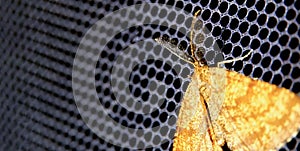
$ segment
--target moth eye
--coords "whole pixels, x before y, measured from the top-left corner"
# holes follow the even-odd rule
[[[203,58],[201,60],[200,58],[199,64],[203,65],[207,65],[207,61]]]
[[[195,52],[195,57],[199,63],[206,65],[207,65],[207,63],[204,57],[205,49],[203,47],[199,47]]]

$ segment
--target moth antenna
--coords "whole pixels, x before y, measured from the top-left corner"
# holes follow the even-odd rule
[[[194,60],[197,60],[195,56],[195,47],[196,47],[193,43],[193,34],[195,33],[193,33],[196,20],[198,16],[201,11],[202,10],[199,10],[194,14],[191,27],[190,38],[190,44],[192,56]]]
[[[160,38],[155,38],[155,41],[165,48],[169,50],[170,52],[178,57],[183,60],[191,64],[194,64],[194,59],[192,58],[188,55],[182,50],[177,47],[176,45],[171,43],[170,40],[166,39],[163,37],[158,37]]]
[[[254,51],[253,50],[252,48],[246,55],[242,56],[243,57],[236,58],[229,60],[222,61],[217,63],[217,65],[219,68],[221,64],[231,63],[237,61],[243,60],[244,59],[250,55],[252,55],[250,54]]]

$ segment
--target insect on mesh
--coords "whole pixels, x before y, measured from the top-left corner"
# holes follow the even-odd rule
[[[252,48],[255,52],[246,60],[225,64],[226,68],[288,89],[300,96],[300,55],[299,44],[300,34],[299,30],[300,18],[299,12],[300,6],[300,1],[259,1],[255,2],[242,0],[232,1],[203,0],[179,1],[162,1],[150,0],[146,1],[157,5],[168,4],[170,9],[160,9],[160,7],[151,7],[147,10],[124,12],[125,17],[132,15],[139,19],[139,13],[148,12],[143,15],[142,20],[134,19],[127,21],[137,25],[126,29],[113,36],[98,56],[93,75],[95,80],[95,90],[102,106],[106,109],[106,113],[119,124],[133,129],[124,135],[112,126],[106,125],[96,118],[94,122],[99,124],[99,129],[113,135],[113,141],[126,143],[128,147],[120,147],[111,142],[101,138],[88,127],[79,111],[75,102],[72,84],[72,69],[76,53],[83,39],[87,37],[88,49],[94,49],[93,41],[97,35],[86,35],[97,22],[117,10],[142,3],[141,1],[124,1],[64,0],[13,0],[0,2],[0,37],[1,41],[0,70],[0,113],[1,117],[0,150],[130,150],[137,148],[143,148],[151,144],[150,150],[171,150],[174,135],[176,128],[176,120],[180,106],[180,102],[190,80],[189,76],[193,73],[193,67],[157,44],[153,39],[161,36],[165,36],[173,40],[177,47],[184,52],[190,53],[190,38],[187,34],[190,30],[193,13],[201,8],[201,20],[205,29],[204,41],[200,44],[205,50],[205,58],[210,66],[223,59],[228,60],[242,56]],[[282,146],[281,150],[299,150],[300,134],[291,139],[287,144]],[[127,100],[128,94],[120,90],[115,96],[116,89],[111,89],[110,84],[120,89],[127,88],[128,92],[139,101],[116,102],[115,100]],[[98,109],[91,106],[89,113],[91,119],[98,116]],[[146,20],[158,21],[153,24],[140,24]],[[136,134],[140,136],[144,141],[135,138]],[[111,73],[116,74],[116,79],[111,78]],[[142,134],[137,134],[139,130],[144,130]],[[148,114],[138,113],[145,110]],[[113,68],[118,63],[123,65]],[[89,58],[91,53],[83,57]],[[121,21],[123,16],[118,16]]]

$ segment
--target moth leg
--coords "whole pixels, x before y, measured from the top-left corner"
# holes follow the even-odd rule
[[[253,51],[253,49],[252,49],[244,56],[240,57],[229,60],[222,61],[217,63],[217,65],[220,69],[220,65],[222,64],[231,63],[233,62],[242,60],[249,56]]]
[[[183,51],[183,49],[174,44],[175,42],[165,37],[159,37],[154,40],[163,47],[170,51],[170,52],[178,57],[183,60],[191,64],[194,64],[194,62],[193,58],[188,55],[188,54]]]

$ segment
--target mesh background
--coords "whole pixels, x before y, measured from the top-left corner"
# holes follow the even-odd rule
[[[192,66],[185,63],[159,46],[149,39],[164,35],[176,40],[183,50],[189,52],[189,37],[177,31],[189,31],[192,13],[198,9],[202,10],[201,17],[205,27],[211,31],[206,34],[205,39],[213,39],[203,43],[207,61],[212,64],[218,61],[213,58],[224,58],[226,60],[242,56],[251,48],[255,50],[249,59],[225,65],[225,68],[284,87],[300,95],[300,52],[299,42],[300,34],[299,30],[300,18],[299,11],[300,1],[283,1],[279,0],[270,2],[232,1],[221,2],[215,1],[201,1],[193,0],[189,2],[175,1],[147,1],[154,3],[168,4],[191,13],[189,15],[181,14],[167,10],[150,15],[166,18],[165,23],[176,30],[161,26],[149,25],[137,26],[122,32],[114,37],[99,57],[95,77],[98,96],[106,108],[111,109],[110,116],[123,125],[129,127],[146,129],[164,123],[171,117],[177,117],[180,102],[189,82],[188,76],[192,74]],[[76,51],[84,35],[97,21],[115,10],[131,5],[140,3],[140,1],[97,1],[85,0],[79,1],[39,0],[0,1],[0,36],[1,40],[0,71],[0,113],[1,117],[0,150],[132,150],[128,148],[121,148],[113,145],[101,139],[88,128],[77,110],[72,91],[72,67]],[[143,115],[128,111],[123,107],[113,103],[110,90],[105,88],[105,83],[108,83],[110,67],[120,51],[129,46],[135,49],[144,49],[149,45],[154,49],[146,55],[153,57],[134,67],[129,80],[129,88],[132,94],[150,106],[159,103],[159,109],[147,115]],[[160,144],[148,150],[172,150],[172,139],[160,140],[160,137],[149,132],[149,141]],[[284,146],[281,150],[299,149],[300,133]],[[174,135],[176,123],[171,122],[161,130],[169,135]],[[222,53],[213,52],[216,43],[219,47]],[[150,102],[151,98],[162,98],[159,102]],[[176,18],[166,17],[171,13],[175,13]],[[140,144],[132,143],[133,148]],[[138,44],[144,39],[144,43]],[[162,83],[154,83],[158,81]]]

